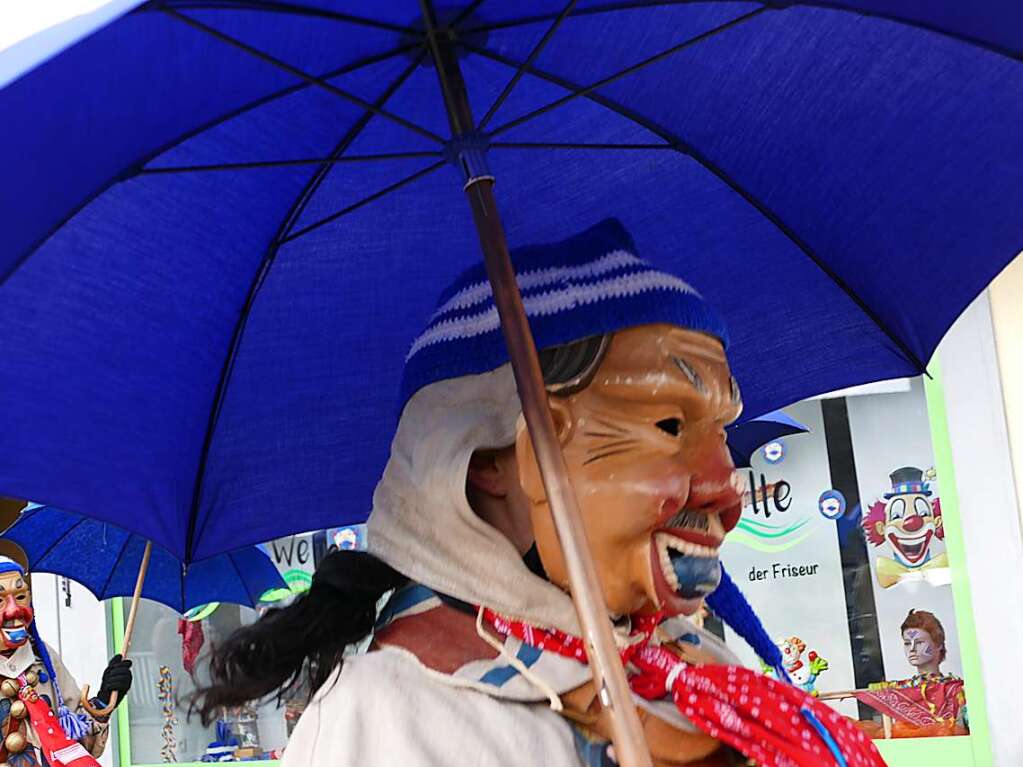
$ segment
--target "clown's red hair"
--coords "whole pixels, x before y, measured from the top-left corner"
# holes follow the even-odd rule
[[[879,546],[883,544],[885,539],[883,535],[877,532],[876,523],[881,522],[883,526],[886,521],[886,503],[880,500],[869,507],[869,513],[863,518],[862,525],[867,540],[874,546]],[[941,516],[941,509],[940,498],[936,497],[931,502],[932,511],[937,523],[935,531],[936,538],[944,539],[944,525],[940,524]]]

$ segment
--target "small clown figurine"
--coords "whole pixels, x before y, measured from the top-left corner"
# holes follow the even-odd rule
[[[778,646],[782,653],[783,663],[791,681],[813,695],[817,695],[815,684],[819,676],[829,668],[828,661],[817,654],[815,650],[810,650],[805,659],[803,657],[807,649],[805,642],[798,637],[793,636],[783,640]]]
[[[873,505],[862,523],[868,542],[877,547],[888,544],[892,553],[892,558],[878,556],[876,571],[878,583],[883,588],[889,588],[904,579],[919,577],[927,570],[948,566],[947,554],[932,552],[935,539],[941,540],[944,536],[939,498],[931,499],[932,492],[922,470],[915,467],[903,467],[890,474],[892,489],[879,501]]]
[[[98,767],[96,759],[105,749],[109,723],[91,718],[82,710],[78,686],[63,665],[58,655],[40,639],[35,625],[30,586],[25,572],[20,565],[6,557],[0,557],[0,722],[0,767]],[[104,673],[100,690],[93,704],[103,708],[113,691],[122,699],[131,685],[131,662],[115,655]]]

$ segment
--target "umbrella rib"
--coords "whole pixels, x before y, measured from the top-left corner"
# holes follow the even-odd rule
[[[612,111],[646,129],[663,139],[679,152],[688,156],[718,178],[772,224],[801,251],[887,336],[919,374],[927,374],[926,365],[865,301],[862,297],[825,263],[809,245],[773,211],[734,180],[721,168],[681,138],[649,119],[610,98],[590,92],[582,94],[584,88],[556,75],[530,67],[527,73],[563,88],[579,92],[584,97]],[[461,45],[476,53],[508,66],[519,66],[520,62],[484,48],[460,41]]]
[[[578,0],[569,0],[548,28],[543,36],[535,45],[521,65],[516,70],[513,76],[479,122],[476,129],[482,132],[488,123],[510,95],[524,74],[526,68],[532,65],[546,47],[550,40],[575,8]]]
[[[440,151],[420,151],[418,152],[401,152],[335,157],[286,159],[200,165],[172,166],[162,166],[146,168],[139,171],[139,175],[151,175],[253,169],[273,168],[308,165],[330,165],[404,159],[411,159],[443,156]]]
[[[496,136],[579,98],[586,96],[610,84],[700,43],[718,34],[728,30],[765,12],[769,8],[762,6],[756,9],[736,17],[725,23],[668,48],[628,67],[587,86],[575,89],[568,94],[533,111],[505,123],[490,132],[490,136]],[[525,61],[519,65],[529,67]]]
[[[166,8],[186,10],[220,10],[265,12],[322,19],[407,34],[417,34],[420,32],[412,28],[375,19],[318,8],[298,5],[284,2],[261,2],[253,0],[234,2],[227,0],[172,0],[147,7],[139,10],[160,10]]]
[[[668,143],[616,143],[554,142],[550,143],[542,142],[494,142],[488,145],[492,149],[580,149],[589,150],[593,149],[602,150],[676,150],[675,145]]]
[[[239,346],[254,302],[275,260],[283,239],[294,225],[312,197],[334,166],[323,164],[312,176],[293,202],[270,243],[258,270],[254,274],[244,303],[239,313],[214,395],[203,443],[200,454],[186,534],[185,559],[191,558],[195,540],[205,530],[206,522],[204,518],[197,532],[198,511],[208,455],[219,418],[225,393],[232,374]],[[377,98],[376,104],[382,106],[400,89],[420,64],[426,53],[424,49],[413,60]],[[373,113],[368,109],[349,129],[334,148],[331,157],[340,156],[349,148],[372,118]]]
[[[214,128],[251,110],[309,87],[312,83],[300,82],[234,109],[174,138],[110,178],[93,194],[71,209],[69,213],[30,246],[14,263],[6,273],[0,275],[0,288],[39,247],[70,220],[115,184],[135,177],[146,164],[162,154],[203,132]],[[319,76],[319,80],[343,75],[397,56],[419,47],[417,44],[406,44],[378,54],[374,54]]]
[[[74,529],[81,525],[84,519],[79,519],[63,533],[41,554],[35,560],[41,562],[48,555],[62,542],[67,538]]]
[[[248,587],[247,583],[243,577],[239,568],[233,557],[233,552],[230,552],[226,555],[238,577],[243,589],[250,600],[251,606],[255,606],[258,600],[254,599],[252,594]]]
[[[802,7],[824,9],[857,16],[882,20],[931,33],[973,46],[1018,61],[1023,61],[1023,53],[976,37],[948,30],[921,20],[913,20],[892,14],[849,7],[841,3],[822,0],[774,0],[762,0],[762,4],[776,10]],[[571,16],[600,15],[624,10],[687,5],[703,5],[723,3],[732,0],[634,0],[589,7],[576,10]],[[555,13],[546,13],[499,21],[462,30],[463,35],[482,33],[548,21],[555,17]]]
[[[440,160],[364,198],[299,230],[291,233],[281,240],[280,244],[285,244],[338,219],[386,195],[414,182],[436,170],[446,164],[447,160]]]
[[[126,531],[126,538],[114,560],[112,567],[102,588],[97,595],[97,599],[102,600],[106,598],[106,593],[110,583],[112,580],[118,564],[125,552],[132,538],[132,534]]]
[[[287,63],[261,50],[171,8],[161,8],[164,13],[199,31],[236,48],[251,56],[348,101],[372,113],[402,126],[436,143],[443,144],[444,139],[431,131],[334,85]]]

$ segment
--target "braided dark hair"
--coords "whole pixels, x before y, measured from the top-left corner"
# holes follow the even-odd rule
[[[378,601],[389,591],[405,585],[407,578],[373,555],[362,552],[338,551],[328,554],[317,567],[309,593],[298,597],[289,607],[272,609],[253,624],[239,628],[213,650],[210,662],[210,684],[197,690],[191,701],[191,712],[197,712],[206,726],[219,717],[221,709],[240,706],[252,701],[274,698],[279,702],[305,688],[311,697],[342,664],[345,649],[364,640],[373,631]],[[596,336],[541,351],[540,357],[545,383],[552,393],[568,394],[588,386],[608,347],[610,336]]]

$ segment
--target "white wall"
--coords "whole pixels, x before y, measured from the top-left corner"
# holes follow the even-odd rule
[[[995,764],[999,767],[1017,767],[1023,759],[1023,729],[1020,725],[1018,691],[1023,688],[1023,666],[1020,662],[1019,646],[1023,633],[1023,544],[993,331],[989,298],[986,292],[968,309],[945,338],[938,352],[945,390],[948,421],[960,507],[975,622],[985,686],[987,711]],[[1016,344],[1019,349],[1023,338],[1017,338]]]
[[[97,691],[108,660],[107,622],[104,606],[87,591],[76,583],[71,582],[71,607],[67,607],[59,578],[48,574],[32,574],[33,601],[39,633],[43,640],[57,651],[71,674],[80,685],[89,684],[93,694]],[[107,749],[99,761],[105,767],[117,765],[115,733],[112,733]]]
[[[1018,504],[1023,512],[1023,308],[1020,304],[1023,299],[1023,253],[992,282],[990,289],[991,309],[997,355],[1001,376],[1002,390],[1016,485]]]

